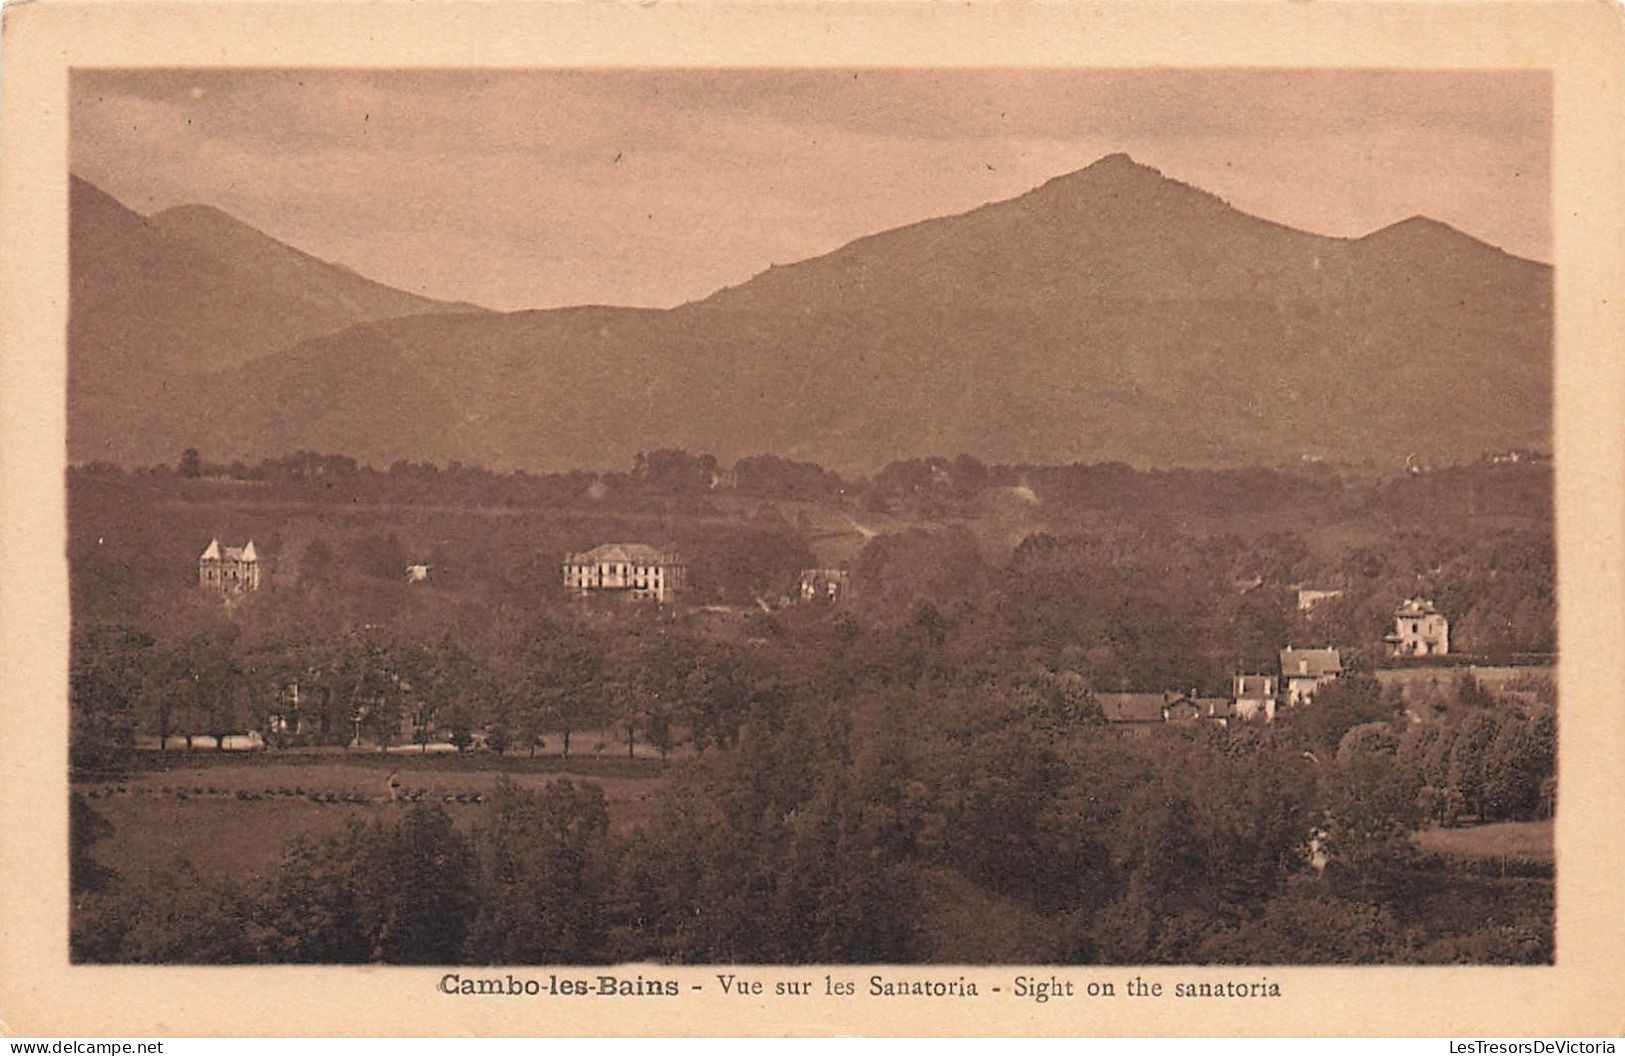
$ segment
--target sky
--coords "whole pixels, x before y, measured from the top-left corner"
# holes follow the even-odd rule
[[[825,253],[866,234],[1012,197],[1116,151],[1220,196],[1243,211],[1316,233],[1352,238],[1421,213],[1521,256],[1550,261],[1551,80],[1543,71],[1386,71],[965,69],[377,71],[175,69],[75,71],[71,80],[70,168],[142,214],[183,203],[211,204],[289,244],[404,290],[506,310],[591,304],[673,307],[767,269]]]

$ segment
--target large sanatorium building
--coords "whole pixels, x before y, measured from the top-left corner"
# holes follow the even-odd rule
[[[563,564],[563,583],[567,592],[582,597],[597,593],[623,593],[634,597],[651,598],[661,603],[669,601],[674,593],[687,588],[688,568],[680,555],[640,543],[607,543],[582,552],[568,554]]]

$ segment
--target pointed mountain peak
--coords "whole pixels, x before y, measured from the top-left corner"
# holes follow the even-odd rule
[[[1371,238],[1386,234],[1396,234],[1404,232],[1462,235],[1458,230],[1442,222],[1420,214],[1415,214],[1405,219],[1379,229],[1364,237]]]
[[[1362,237],[1359,241],[1366,242],[1403,238],[1411,240],[1446,241],[1462,240],[1482,245],[1488,245],[1446,223],[1421,214],[1417,214],[1397,222],[1378,229]]]
[[[1084,168],[1051,179],[1027,195],[1032,204],[1069,213],[1080,209],[1093,213],[1105,210],[1124,218],[1154,216],[1165,217],[1171,213],[1214,215],[1233,211],[1222,199],[1202,189],[1168,176],[1155,167],[1138,162],[1126,153],[1118,152],[1104,156]]]
[[[1402,245],[1409,246],[1470,247],[1509,256],[1504,249],[1483,241],[1448,224],[1424,215],[1417,214],[1374,231],[1356,240],[1359,243],[1371,246],[1385,246]]]
[[[167,208],[150,215],[148,220],[161,229],[172,232],[197,234],[205,232],[266,239],[271,237],[251,225],[216,207],[198,203],[188,203]]]
[[[1083,168],[1051,179],[1044,186],[1064,185],[1086,181],[1093,183],[1107,182],[1118,183],[1137,181],[1150,185],[1158,185],[1170,182],[1158,169],[1138,162],[1126,153],[1118,152],[1103,157]]]
[[[1139,171],[1161,175],[1160,171],[1150,166],[1144,165],[1136,161],[1126,152],[1115,152],[1101,158],[1085,167],[1085,171],[1107,172],[1116,171]]]

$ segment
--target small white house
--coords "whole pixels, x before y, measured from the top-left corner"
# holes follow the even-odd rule
[[[1308,702],[1319,687],[1340,677],[1343,671],[1339,650],[1329,648],[1299,649],[1289,646],[1280,652],[1281,674],[1285,701],[1289,707]]]
[[[1233,690],[1231,712],[1236,719],[1252,720],[1262,717],[1267,723],[1274,720],[1277,701],[1277,678],[1271,675],[1235,674],[1233,681]]]

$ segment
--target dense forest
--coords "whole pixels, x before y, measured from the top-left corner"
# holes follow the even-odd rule
[[[291,839],[277,868],[261,878],[205,879],[183,863],[147,887],[97,875],[91,805],[77,803],[75,835],[84,845],[75,952],[84,960],[463,963],[1052,961],[1070,963],[1542,962],[1552,958],[1549,883],[1467,873],[1424,857],[1407,834],[1439,811],[1476,810],[1484,817],[1532,817],[1544,811],[1555,737],[1549,705],[1521,714],[1475,705],[1444,722],[1399,733],[1391,708],[1372,694],[1327,692],[1315,707],[1266,728],[1192,730],[1136,740],[1090,721],[1086,701],[1059,685],[1037,681],[1018,692],[873,684],[831,704],[755,704],[734,747],[697,756],[677,767],[655,820],[625,833],[612,830],[603,794],[589,782],[559,779],[537,793],[501,785],[468,829],[458,829],[440,805],[401,805],[336,837]],[[1319,870],[1305,847],[1312,833],[1325,860]],[[954,929],[955,911],[975,921]]]
[[[850,482],[815,466],[762,456],[724,469],[705,456],[654,451],[625,473],[536,476],[401,464],[380,472],[339,457],[302,454],[253,466],[212,466],[190,451],[172,468],[81,467],[70,474],[73,760],[79,786],[93,789],[194,753],[135,749],[259,730],[270,754],[438,743],[521,766],[542,750],[573,760],[607,730],[660,792],[654,814],[618,825],[600,787],[577,772],[531,788],[505,781],[469,815],[429,803],[383,805],[339,834],[291,836],[274,871],[226,878],[181,861],[155,879],[116,875],[98,853],[121,836],[87,793],[74,798],[75,955],[79,960],[518,963],[623,961],[1528,962],[1552,959],[1550,874],[1489,876],[1421,852],[1411,834],[1429,826],[1547,817],[1554,808],[1555,698],[1550,681],[1531,676],[1494,692],[1463,675],[1410,699],[1372,679],[1397,602],[1426,595],[1451,616],[1453,647],[1492,662],[1555,650],[1550,465],[1486,463],[1388,479],[1335,466],[1225,472],[1140,472],[1124,466],[988,467],[970,458],[914,460]],[[1182,690],[1222,696],[1236,671],[1270,671],[1286,643],[1339,645],[1350,674],[1272,725],[1198,723],[1132,738],[1104,722],[1095,692]],[[675,606],[581,603],[564,597],[557,566],[566,550],[633,537],[682,550],[693,569],[693,597]],[[211,537],[254,540],[271,561],[267,586],[231,606],[196,588],[196,556]],[[798,569],[834,561],[851,565],[853,595],[842,605],[788,603]],[[1303,585],[1343,591],[1305,613],[1295,602]],[[409,561],[433,564],[430,583],[402,580]]]

